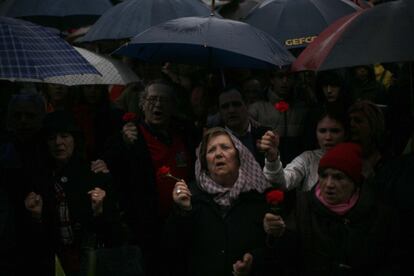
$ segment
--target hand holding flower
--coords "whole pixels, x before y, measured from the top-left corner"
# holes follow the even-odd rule
[[[176,183],[172,194],[174,202],[182,209],[188,211],[192,209],[191,202],[191,197],[192,195],[189,189],[184,180],[181,180]]]
[[[268,191],[266,195],[266,199],[270,207],[270,212],[265,214],[263,222],[264,230],[266,233],[275,237],[280,237],[284,233],[285,227],[285,223],[283,219],[280,215],[281,211],[281,204],[284,199],[284,192],[279,190],[275,190]]]
[[[270,213],[266,213],[263,222],[264,231],[268,234],[275,237],[280,237],[284,232],[286,226],[284,221],[282,217],[281,216]]]

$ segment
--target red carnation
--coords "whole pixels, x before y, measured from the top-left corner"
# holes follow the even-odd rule
[[[123,121],[126,122],[131,122],[135,120],[136,120],[137,116],[137,114],[133,112],[128,112],[124,114],[122,118]]]
[[[281,101],[277,102],[274,106],[276,110],[277,109],[280,112],[286,112],[289,108],[289,104],[287,102],[283,101]]]
[[[270,206],[270,208],[271,212],[275,214],[279,214],[281,210],[280,205],[283,202],[284,198],[284,192],[280,190],[272,190],[267,193],[266,194],[266,198],[267,202]]]
[[[167,166],[163,166],[159,168],[157,172],[157,177],[159,178],[164,177],[168,177],[178,182],[179,181],[181,181],[181,179],[179,179],[171,174],[170,169],[171,168]]]

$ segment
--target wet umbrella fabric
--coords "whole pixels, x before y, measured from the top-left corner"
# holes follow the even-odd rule
[[[322,31],[338,18],[362,9],[348,0],[266,0],[255,8],[246,18],[244,21],[270,34],[279,41],[286,47],[290,49],[295,48],[305,47]]]
[[[153,26],[172,19],[191,16],[206,16],[210,14],[210,8],[204,4],[201,0],[128,0],[115,6],[103,14],[95,24],[93,24],[85,36],[77,41],[82,42],[86,42],[102,40],[113,40],[130,38]]]
[[[20,18],[45,26],[49,26],[63,30],[70,28],[76,28],[93,24],[104,12],[113,6],[110,0],[5,0],[0,5],[0,15],[9,17]]]
[[[82,48],[74,47],[78,53],[82,55],[86,60],[98,70],[101,75],[81,75],[83,74],[76,75],[60,76],[48,78],[48,83],[56,83],[70,86],[73,85],[108,85],[112,84],[125,85],[134,82],[139,82],[140,80],[138,76],[125,64],[118,60],[98,54]]]
[[[99,74],[99,72],[93,67],[69,44],[56,33],[47,28],[33,24],[23,20],[5,17],[0,17],[0,78],[15,81],[46,80],[48,77],[66,75],[79,74]]]
[[[301,54],[292,66],[292,69],[297,71],[304,70],[322,70],[385,62],[414,61],[414,38],[413,34],[414,26],[414,1],[410,0],[406,1],[401,0],[399,1],[384,3],[371,8],[344,17],[335,22],[318,36]]]
[[[246,23],[210,16],[208,17],[189,17],[172,20],[153,27],[136,36],[128,43],[120,47],[115,53],[121,55],[132,57],[151,62],[168,62],[203,65],[215,68],[231,67],[268,69],[291,64],[294,58],[283,46],[269,35]]]

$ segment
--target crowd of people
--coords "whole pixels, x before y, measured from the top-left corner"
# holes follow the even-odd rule
[[[0,275],[56,275],[57,267],[61,267],[66,276],[101,275],[193,276],[342,275],[399,275],[410,267],[410,252],[414,245],[414,205],[411,198],[414,157],[414,131],[413,72],[410,63],[384,63],[317,72],[291,72],[288,67],[269,70],[237,69],[215,69],[177,64],[149,64],[133,60],[126,60],[142,81],[115,88],[104,85],[65,86],[56,84],[12,82],[1,80],[0,125]],[[267,195],[276,189],[285,195],[277,213],[268,202]],[[236,16],[232,6],[221,6],[222,13]]]
[[[111,99],[107,86],[66,87],[46,84],[31,86],[8,82],[10,95],[4,115],[1,142],[1,275],[54,275],[56,258],[67,275],[86,275],[91,265],[88,250],[134,247],[141,253],[133,260],[140,267],[134,275],[230,275],[396,275],[408,264],[409,249],[413,239],[413,207],[409,195],[413,153],[412,140],[413,128],[412,109],[409,98],[405,65],[394,64],[387,69],[395,76],[388,88],[375,78],[373,66],[309,73],[293,73],[283,68],[276,71],[233,70],[223,71],[227,86],[223,85],[221,76],[197,67],[180,71],[180,65],[159,66],[159,75],[131,85],[137,95],[133,111]],[[271,213],[265,195],[272,189],[279,189],[285,193],[282,213]],[[122,274],[127,263],[118,264],[118,272]],[[159,174],[167,166],[167,175]]]

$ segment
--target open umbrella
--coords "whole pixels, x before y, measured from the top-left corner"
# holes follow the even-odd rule
[[[348,0],[266,0],[255,8],[245,19],[246,22],[260,29],[269,33],[289,49],[294,48],[306,47],[318,34],[337,19],[346,15],[362,9]]]
[[[187,17],[171,20],[150,28],[133,38],[130,43],[125,44],[115,51],[116,54],[132,57],[151,62],[169,62],[204,65],[219,68],[225,67],[256,68],[266,69],[289,64],[295,59],[284,47],[269,35],[248,24],[242,22],[209,16],[207,17]]]
[[[227,19],[240,20],[244,19],[258,4],[265,0],[235,0],[237,1],[229,0],[226,1],[214,1],[215,6],[217,7],[216,11],[222,16]],[[203,0],[203,2],[210,6],[212,5],[212,0]]]
[[[78,53],[82,55],[88,62],[98,70],[101,75],[74,75],[60,76],[48,78],[47,82],[61,84],[70,86],[73,85],[86,85],[101,84],[105,85],[114,84],[125,85],[129,83],[136,82],[140,80],[138,76],[125,64],[118,60],[98,54],[82,48],[74,47]]]
[[[70,28],[76,28],[93,24],[105,11],[112,7],[110,0],[5,0],[0,5],[0,15],[10,17],[21,18],[41,25],[53,27],[62,30],[66,30]]]
[[[200,0],[128,0],[115,6],[103,14],[95,24],[93,24],[85,36],[78,40],[78,42],[86,42],[102,40],[113,40],[130,38],[145,30],[150,27],[169,20],[181,17],[192,16],[206,16],[210,14],[210,9]]]
[[[57,76],[79,74],[99,74],[99,72],[93,67],[69,44],[56,33],[47,28],[22,20],[5,17],[0,17],[0,78],[15,81],[21,81],[46,80],[48,77]]]
[[[302,53],[293,65],[292,69],[297,71],[302,70],[322,70],[368,64],[387,62],[414,61],[414,1],[408,0],[401,0],[399,1],[384,3],[368,9],[343,17],[334,23],[320,34]]]

